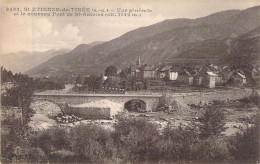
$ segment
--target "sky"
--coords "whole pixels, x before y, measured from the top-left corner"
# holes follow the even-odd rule
[[[140,27],[147,26],[167,19],[184,18],[189,18],[193,19],[206,16],[213,13],[233,9],[244,9],[255,6],[260,5],[260,0],[164,0],[162,1],[156,0],[75,0],[7,0],[1,0],[1,53],[3,54],[21,51],[46,51],[52,49],[72,49],[81,44],[86,44],[97,41],[108,41],[120,36],[125,33]],[[144,13],[139,17],[120,17],[116,16],[112,17],[103,17],[69,16],[21,16],[23,15],[13,16],[17,12],[5,11],[11,7],[18,8],[24,12],[24,8],[40,7],[42,8],[46,7],[67,8],[79,8],[83,7],[93,9],[103,9],[116,10],[117,8],[128,9],[147,9],[152,10],[152,12]]]

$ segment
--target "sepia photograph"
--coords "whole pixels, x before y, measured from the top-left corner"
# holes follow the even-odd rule
[[[1,13],[0,18],[1,93],[0,109],[1,131],[0,163],[6,164],[13,163],[47,163],[60,164],[65,163],[130,164],[213,163],[225,163],[256,164],[260,163],[260,34],[260,0],[94,0],[0,0]]]

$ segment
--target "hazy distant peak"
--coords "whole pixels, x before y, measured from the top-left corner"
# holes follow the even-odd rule
[[[2,61],[2,65],[9,70],[10,70],[15,73],[24,72],[25,72],[34,67],[40,64],[45,62],[51,58],[56,56],[61,55],[70,51],[69,49],[60,49],[58,50],[53,49],[42,52],[33,51],[35,52],[24,51],[20,51],[15,53],[2,54],[1,57]]]

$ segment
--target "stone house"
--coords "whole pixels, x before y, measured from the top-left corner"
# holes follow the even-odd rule
[[[178,77],[179,72],[178,74],[179,70],[180,72],[180,66],[176,65],[172,66],[172,67],[169,72],[169,75],[168,76],[170,81],[176,81]]]
[[[222,80],[223,82],[227,82],[235,71],[232,67],[228,66],[227,67],[223,67],[225,68],[220,72],[221,77],[222,75]]]
[[[215,87],[217,76],[218,75],[212,72],[206,72],[208,73],[204,74],[203,78],[202,85],[209,88],[215,88]]]
[[[208,63],[206,66],[207,70],[207,72],[211,72],[215,74],[216,75],[215,78],[216,83],[222,83],[223,81],[221,71],[224,70],[220,67],[212,64],[209,65]]]
[[[210,88],[214,88],[216,83],[216,80],[218,75],[215,73],[217,72],[215,68],[209,65],[206,65],[202,67],[202,68],[194,78],[194,84],[198,86],[202,86]]]
[[[146,79],[156,79],[157,77],[157,72],[160,67],[160,65],[149,65],[145,67],[144,66],[143,73],[143,78]]]
[[[257,67],[252,68],[252,70],[251,74],[252,78],[258,85],[259,87],[260,85],[260,67],[259,66]]]
[[[143,71],[141,66],[132,65],[131,67],[130,65],[131,75],[132,78],[141,79],[143,78]]]
[[[246,84],[246,76],[242,73],[244,72],[239,71],[235,71],[237,72],[231,76],[233,77],[231,77],[236,84],[243,84],[241,85]]]
[[[193,77],[191,73],[186,69],[183,69],[178,72],[176,73],[178,73],[178,77],[177,77],[176,81],[181,84],[192,85],[193,83]]]
[[[260,67],[253,67],[252,70],[252,78],[255,79],[259,79],[260,75]]]
[[[169,77],[169,73],[173,66],[169,65],[164,65],[166,66],[162,66],[159,70],[159,77],[160,79],[164,79],[165,77]]]

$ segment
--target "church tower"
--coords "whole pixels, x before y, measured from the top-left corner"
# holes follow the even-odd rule
[[[141,63],[140,56],[139,56],[136,62],[137,67],[138,66],[141,66]]]

